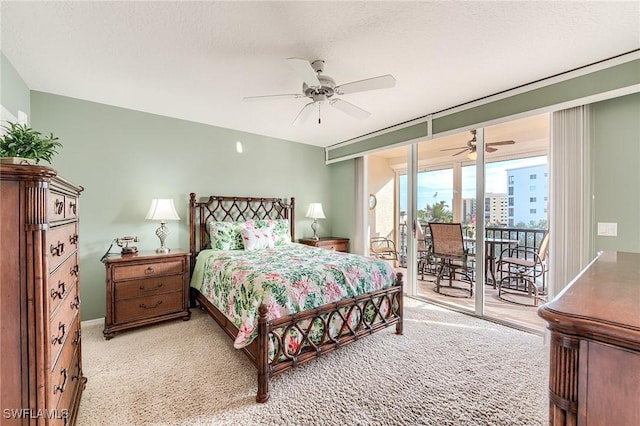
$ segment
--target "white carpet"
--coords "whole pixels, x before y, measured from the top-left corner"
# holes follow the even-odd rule
[[[196,309],[188,322],[177,320],[121,333],[108,342],[102,338],[102,324],[83,328],[83,368],[88,381],[79,410],[78,425],[401,425],[541,425],[547,422],[548,347],[543,345],[543,338],[406,298],[403,336],[396,335],[393,327],[272,379],[270,383],[271,400],[265,404],[255,404],[256,369],[242,353],[232,348],[232,342],[208,315]]]

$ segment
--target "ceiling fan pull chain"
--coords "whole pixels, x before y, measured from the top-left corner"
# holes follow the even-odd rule
[[[321,124],[321,118],[320,113],[321,103],[318,103],[318,124]]]

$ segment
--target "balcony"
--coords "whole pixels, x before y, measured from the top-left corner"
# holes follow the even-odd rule
[[[485,293],[485,314],[488,318],[501,322],[506,322],[519,328],[539,333],[544,332],[544,322],[538,317],[534,306],[526,306],[506,301],[498,297],[498,292],[489,278],[487,285],[482,286]],[[475,307],[475,298],[446,296],[435,291],[435,268],[426,269],[426,274],[417,273],[418,296],[439,304],[468,311],[473,311]],[[485,230],[485,238],[517,240],[520,246],[538,248],[548,229],[531,229],[496,227],[490,227]],[[406,224],[401,224],[398,231],[399,238],[398,251],[399,257],[397,269],[405,273],[407,265],[407,229]],[[422,224],[425,240],[429,239],[429,228],[427,224]],[[495,248],[497,257],[503,248],[498,244]],[[524,292],[521,299],[525,302],[528,296]],[[464,228],[465,235],[470,237],[469,230]],[[519,297],[513,297],[517,301]]]

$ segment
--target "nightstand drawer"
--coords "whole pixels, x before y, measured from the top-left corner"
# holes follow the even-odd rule
[[[121,282],[115,283],[115,299],[119,301],[120,300],[172,292],[178,291],[182,291],[183,287],[183,279],[182,275],[171,275],[169,276]]]
[[[349,252],[349,239],[345,238],[333,237],[322,237],[318,239],[300,239],[299,243],[329,250],[341,252]]]
[[[115,307],[115,323],[120,323],[140,319],[156,317],[161,315],[183,310],[183,292],[179,292],[169,293],[118,301]]]
[[[325,249],[342,252],[348,252],[348,248],[349,244],[348,242],[340,241],[336,242],[328,243],[322,243],[317,246],[324,249]]]
[[[143,264],[120,266],[115,267],[113,273],[113,277],[115,281],[134,278],[142,278],[153,277],[172,274],[182,274],[184,269],[184,262],[180,260],[170,260],[165,262],[158,262]]]

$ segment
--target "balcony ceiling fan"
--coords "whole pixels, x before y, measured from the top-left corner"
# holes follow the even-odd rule
[[[440,151],[445,151],[460,150],[460,151],[452,155],[455,156],[459,155],[469,150],[469,159],[475,159],[476,151],[476,130],[471,130],[472,137],[467,143],[466,147],[459,147],[443,149]],[[485,151],[489,153],[495,152],[499,149],[493,146],[508,145],[517,143],[513,140],[505,140],[503,141],[490,142],[485,144]]]
[[[281,94],[245,97],[243,101],[253,101],[307,97],[313,101],[306,104],[294,119],[293,125],[299,124],[306,121],[317,105],[320,115],[320,105],[327,104],[357,119],[364,119],[370,116],[370,112],[342,99],[337,98],[333,95],[344,95],[359,92],[394,87],[396,82],[395,78],[389,74],[339,85],[330,77],[324,74],[324,60],[309,61],[297,58],[288,58],[287,62],[303,81],[302,88],[302,93],[292,94]],[[321,121],[319,114],[318,122],[320,125]]]

